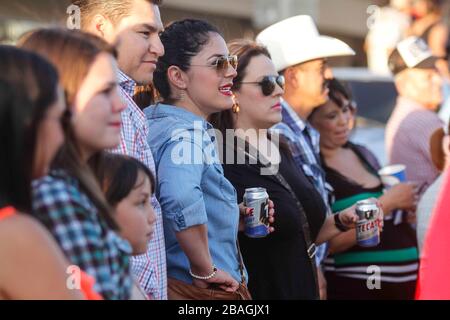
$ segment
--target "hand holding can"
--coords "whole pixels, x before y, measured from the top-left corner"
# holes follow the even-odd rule
[[[243,206],[244,205],[247,212],[251,213],[244,216],[245,227],[244,232],[248,237],[257,238],[264,237],[275,230],[269,225],[274,222],[274,205],[264,188],[249,188],[245,190]]]
[[[244,205],[244,202],[243,202],[239,204],[240,215],[239,230],[239,231],[244,232],[245,230],[245,217],[253,215],[254,210],[253,208],[249,208]],[[275,228],[271,225],[273,225],[275,221],[275,207],[273,201],[269,199],[269,221],[270,225],[269,229],[269,233],[275,232]]]
[[[377,199],[366,199],[368,200],[359,201],[357,202],[355,210],[359,218],[356,227],[357,245],[364,247],[372,247],[377,246],[380,242],[380,230],[382,227],[380,220],[380,218],[382,222],[383,213],[381,208],[378,203]]]

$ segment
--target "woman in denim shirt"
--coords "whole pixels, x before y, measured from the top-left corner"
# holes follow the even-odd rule
[[[239,299],[246,290],[242,285],[246,282],[246,270],[240,270],[239,250],[236,243],[239,224],[239,208],[234,187],[224,176],[215,145],[216,137],[211,125],[205,120],[211,114],[232,108],[233,100],[231,89],[233,79],[236,75],[235,57],[230,57],[224,40],[217,29],[204,21],[189,19],[172,23],[161,35],[161,40],[165,48],[165,55],[159,59],[154,76],[154,84],[164,102],[145,109],[151,133],[148,139],[154,155],[158,176],[157,196],[161,204],[163,212],[166,243],[169,284],[169,299],[184,298],[200,299],[221,298]]]

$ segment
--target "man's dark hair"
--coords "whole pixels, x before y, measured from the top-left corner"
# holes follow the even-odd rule
[[[81,25],[82,29],[85,29],[95,14],[101,14],[105,16],[110,19],[113,23],[117,23],[124,17],[128,14],[132,6],[133,1],[137,0],[72,0],[72,3],[80,8],[81,16]],[[144,0],[158,6],[162,5],[163,0]]]

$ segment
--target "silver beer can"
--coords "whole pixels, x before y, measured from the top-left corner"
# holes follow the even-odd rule
[[[269,233],[269,197],[267,192],[265,188],[247,188],[245,192],[243,199],[244,201],[244,205],[249,208],[253,208],[253,216],[245,216],[245,233],[248,237],[255,238],[259,238],[267,236]]]
[[[359,219],[356,225],[357,244],[362,247],[372,247],[377,246],[380,242],[380,232],[378,220],[378,217],[380,213],[380,208],[375,201],[371,200],[364,200],[362,201],[358,201],[356,205],[356,214],[358,215]]]

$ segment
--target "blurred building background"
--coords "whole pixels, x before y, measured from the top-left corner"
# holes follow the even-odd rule
[[[337,58],[331,61],[333,65],[363,66],[367,63],[363,50],[363,43],[367,30],[367,22],[371,15],[366,11],[370,5],[385,5],[388,0],[226,0],[165,0],[161,11],[164,23],[183,18],[190,17],[207,19],[221,28],[227,40],[239,37],[253,37],[263,28],[275,22],[288,17],[300,14],[309,14],[315,19],[321,33],[337,37],[345,41],[357,51],[356,57],[346,58]],[[68,16],[66,10],[70,3],[70,0],[0,0],[0,43],[13,43],[24,32],[39,26],[58,25],[65,25]]]

